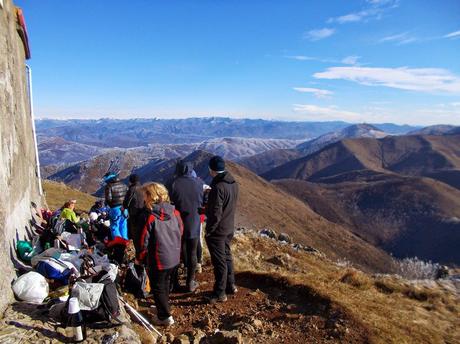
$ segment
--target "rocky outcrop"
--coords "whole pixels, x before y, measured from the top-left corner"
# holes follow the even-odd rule
[[[14,271],[11,259],[14,249],[13,239],[24,237],[30,216],[30,201],[40,203],[32,122],[29,103],[25,61],[25,49],[18,32],[16,10],[11,0],[5,0],[0,8],[0,151],[0,273],[2,277],[0,281],[0,313],[4,310],[7,304],[13,298],[10,284],[14,276]]]

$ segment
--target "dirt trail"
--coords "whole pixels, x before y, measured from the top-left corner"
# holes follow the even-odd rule
[[[314,294],[304,286],[293,286],[284,278],[249,272],[241,272],[236,275],[238,294],[229,297],[227,302],[214,305],[207,305],[204,298],[212,288],[213,275],[210,267],[206,267],[199,276],[200,288],[195,294],[171,294],[172,314],[176,321],[175,325],[165,330],[174,336],[200,329],[209,335],[218,330],[239,331],[247,343],[368,343],[368,331],[361,325],[347,316],[345,312],[332,304],[326,299]],[[144,302],[138,302],[139,308],[145,315],[150,316],[154,313],[153,300],[149,299]]]

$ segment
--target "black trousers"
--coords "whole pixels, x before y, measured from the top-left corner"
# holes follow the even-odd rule
[[[225,295],[226,289],[230,289],[235,283],[233,262],[230,245],[233,238],[233,234],[226,236],[207,236],[206,241],[210,254],[214,270],[215,282],[213,292],[216,297]]]
[[[170,283],[171,276],[174,271],[176,267],[164,270],[159,270],[155,268],[149,268],[149,276],[151,287],[152,292],[154,297],[155,304],[157,309],[157,315],[160,320],[164,320],[168,318],[171,314],[170,313],[169,301]]]
[[[127,221],[128,229],[128,238],[132,240],[135,248],[136,253],[137,255],[140,251],[140,233],[139,224],[137,220],[134,216],[130,216]]]
[[[200,235],[197,250],[197,262],[198,264],[202,264],[202,260],[203,252],[201,230],[203,229],[200,229]]]
[[[183,262],[187,270],[187,285],[193,280],[195,279],[195,274],[197,263],[197,250],[199,242],[199,238],[195,238],[191,239],[183,239]]]

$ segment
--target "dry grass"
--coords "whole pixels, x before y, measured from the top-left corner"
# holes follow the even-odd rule
[[[45,194],[46,201],[50,209],[54,210],[60,208],[67,200],[72,199],[77,199],[76,211],[88,211],[95,202],[96,198],[90,195],[69,187],[64,184],[48,180],[43,180],[43,186]]]
[[[356,288],[361,289],[363,290],[368,289],[372,286],[372,280],[365,274],[355,269],[347,269],[343,275],[340,279],[341,282],[344,283],[348,284]]]
[[[294,283],[304,285],[343,308],[355,319],[360,322],[371,331],[371,338],[373,343],[424,343],[428,344],[443,343],[460,343],[460,304],[458,296],[439,287],[429,288],[411,285],[404,280],[391,277],[380,277],[376,278],[354,269],[344,269],[336,266],[326,259],[300,252],[294,252],[288,247],[280,247],[268,239],[254,238],[239,235],[234,246],[237,270],[250,270],[260,272],[276,273],[287,276]],[[288,253],[292,258],[288,267],[276,267],[266,262],[266,258],[274,253]]]
[[[415,344],[460,343],[460,304],[458,296],[439,287],[429,288],[411,285],[404,280],[391,277],[382,277],[374,278],[355,269],[342,269],[326,258],[318,257],[307,253],[294,251],[288,246],[280,246],[274,241],[249,234],[247,235],[238,235],[233,246],[236,271],[254,271],[260,273],[278,274],[287,278],[294,284],[303,285],[313,292],[338,305],[351,317],[369,329],[372,343],[396,343]],[[80,207],[86,210],[91,206],[95,198],[67,187],[63,184],[45,181],[44,186],[50,207],[57,207],[70,198],[77,198]],[[275,254],[289,254],[291,258],[286,267],[275,266],[265,260]]]

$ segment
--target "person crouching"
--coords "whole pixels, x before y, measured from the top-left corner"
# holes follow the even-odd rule
[[[170,313],[169,300],[170,280],[180,261],[181,245],[181,238],[183,231],[183,224],[179,213],[172,204],[171,206],[167,189],[162,184],[156,183],[150,183],[143,186],[144,198],[145,206],[149,212],[147,220],[140,236],[140,251],[137,259],[142,263],[146,263],[157,312],[157,318],[152,320],[156,325],[167,326],[174,324],[174,320]]]

